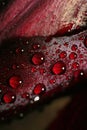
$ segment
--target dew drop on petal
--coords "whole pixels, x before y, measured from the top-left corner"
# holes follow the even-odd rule
[[[76,62],[75,61],[72,65],[72,68],[75,69],[79,68],[79,64]]]
[[[16,64],[13,64],[12,67],[12,69],[16,70],[17,69],[20,67]]]
[[[22,81],[20,77],[21,76],[14,76],[10,77],[9,81],[9,85],[14,89],[18,88],[22,83]]]
[[[44,61],[45,59],[43,54],[39,52],[37,53],[35,53],[32,58],[32,61],[34,65],[41,65]]]
[[[77,44],[76,46],[75,44],[71,46],[72,51],[76,51],[78,47],[77,48]]]
[[[66,66],[64,62],[63,61],[59,61],[55,63],[52,68],[52,72],[57,75],[59,75],[64,74],[66,70]]]
[[[22,54],[24,51],[24,49],[23,49],[19,47],[19,48],[16,49],[16,54]]]
[[[33,49],[36,50],[40,48],[40,44],[38,43],[34,44],[33,45]]]
[[[64,51],[62,51],[59,56],[61,58],[65,58],[67,55],[68,54]]]
[[[75,81],[81,80],[84,79],[84,75],[85,77],[84,72],[83,70],[77,70],[75,71],[74,72],[74,77]]]
[[[22,94],[22,98],[29,99],[29,94],[30,93],[26,92]]]
[[[12,92],[8,92],[4,94],[2,99],[4,102],[5,103],[13,103],[16,99],[16,97],[14,93]]]
[[[39,95],[46,91],[46,88],[44,84],[40,83],[38,84],[34,87],[33,93],[36,95]]]
[[[69,56],[70,59],[73,60],[77,58],[77,54],[75,52],[71,52]]]

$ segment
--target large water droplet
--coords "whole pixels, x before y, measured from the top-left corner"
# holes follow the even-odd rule
[[[36,85],[33,91],[35,95],[39,95],[46,91],[46,88],[44,84],[40,83]]]
[[[34,98],[34,102],[36,102],[40,100],[40,98],[41,97],[37,96]]]
[[[77,54],[75,52],[71,52],[69,56],[70,59],[73,60],[77,58]]]
[[[8,92],[4,94],[2,99],[4,102],[5,103],[13,103],[16,99],[16,95],[12,92]]]
[[[9,81],[9,85],[14,89],[18,88],[22,83],[22,81],[20,77],[21,76],[14,76],[10,77]]]
[[[58,74],[59,75],[64,74],[66,70],[66,66],[64,62],[62,61],[58,61],[58,62],[54,64],[52,68],[52,72],[57,75]]]
[[[32,61],[34,65],[41,65],[44,61],[45,60],[44,55],[40,52],[36,53],[35,53],[32,58]]]

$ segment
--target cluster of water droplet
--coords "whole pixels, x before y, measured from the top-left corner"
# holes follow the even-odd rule
[[[56,54],[57,52],[59,57],[58,60],[54,60],[53,64],[51,65],[51,69],[50,74],[53,75],[60,75],[58,76],[65,74],[67,71],[67,63],[65,61],[66,58],[72,61],[73,61],[71,67],[74,71],[73,75],[77,80],[78,75],[82,75],[85,73],[81,71],[80,72],[79,66],[80,66],[78,62],[74,60],[78,57],[77,56],[78,46],[75,44],[74,43],[71,47],[71,52],[69,54],[64,50],[61,51],[59,48],[56,48]],[[45,52],[43,51],[46,50],[46,46],[43,45],[41,49],[41,44],[37,43],[35,43],[30,45],[32,45],[32,48],[30,47],[32,55],[31,56],[31,61],[32,67],[30,72],[34,73],[34,72],[38,71],[37,70],[36,66],[39,66],[38,67],[44,64],[45,63],[47,58],[48,52],[43,53]],[[8,79],[8,83],[10,87],[11,89],[12,87],[12,91],[9,91],[9,90],[2,95],[2,101],[5,103],[11,103],[15,102],[16,98],[16,94],[15,91],[23,86],[23,81],[20,75],[15,75],[17,74],[10,76],[9,81]],[[33,88],[32,86],[32,94],[35,95],[33,100],[36,101],[38,101],[39,100],[41,95],[44,94],[47,88],[43,82],[37,82]],[[16,47],[15,53],[20,56],[24,53],[26,49],[19,47],[17,49]],[[29,92],[24,92],[21,97],[29,100],[30,98]],[[20,64],[13,64],[12,67],[13,71],[14,70],[20,69]],[[49,81],[50,84],[56,84],[56,78],[51,78]],[[41,67],[43,68],[39,68],[40,74],[46,73],[45,67]],[[84,44],[86,48],[87,46],[87,37],[85,37]],[[44,41],[49,43],[52,39],[53,38],[48,38]],[[63,45],[67,47],[66,48],[69,46],[68,43],[66,43]],[[58,42],[54,42],[55,46],[58,45]],[[27,40],[26,45],[29,45],[29,43]],[[24,64],[22,64],[22,68],[24,66],[25,68]],[[50,61],[51,63],[51,58]],[[41,50],[42,48],[42,52]]]

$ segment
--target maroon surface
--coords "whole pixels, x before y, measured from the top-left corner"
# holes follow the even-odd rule
[[[60,94],[58,93],[63,92],[68,88],[72,88],[77,83],[84,80],[85,77],[87,80],[87,31],[86,20],[87,16],[86,14],[87,8],[87,4],[86,0],[73,1],[69,0],[62,0],[64,1],[58,0],[25,0],[27,1],[21,0],[14,0],[9,3],[0,13],[0,64],[1,62],[0,69],[0,96],[1,98],[0,103],[0,107],[1,121],[3,116],[7,119],[10,114],[15,115],[18,111],[15,110],[20,107],[21,108],[28,105],[31,106],[37,102],[35,101],[41,102],[44,100],[50,99],[55,93]],[[38,84],[40,85],[38,88]],[[14,110],[16,111],[14,114]],[[68,36],[63,36],[66,35]]]

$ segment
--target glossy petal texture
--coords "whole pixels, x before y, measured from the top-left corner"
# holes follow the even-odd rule
[[[81,26],[85,26],[86,24],[86,19],[87,17],[85,12],[87,11],[87,0],[62,0],[64,1],[58,0],[25,0],[27,1],[21,0],[13,0],[15,1],[11,1],[11,2],[7,8],[0,14],[0,40],[4,38],[15,36],[23,36],[27,37],[32,36],[38,36],[36,35],[43,36],[54,35],[55,33],[58,35],[62,35],[66,33],[67,32],[80,27]]]
[[[50,41],[47,42],[47,38],[45,37],[38,37],[26,38],[22,37],[6,40],[8,41],[3,41],[3,42],[0,49],[0,63],[2,63],[0,66],[0,88],[1,92],[0,94],[2,98],[4,96],[4,103],[1,97],[0,111],[2,116],[1,117],[3,116],[2,112],[7,111],[11,109],[12,114],[14,114],[14,108],[18,108],[19,106],[24,107],[28,104],[32,105],[36,102],[40,102],[44,99],[48,99],[48,96],[50,99],[52,95],[57,93],[57,94],[64,91],[65,89],[69,88],[76,83],[84,79],[84,77],[87,78],[87,48],[86,48],[84,43],[87,32],[87,31],[78,34],[77,35],[61,37],[51,37]],[[43,54],[45,59],[43,63],[42,61],[41,64],[33,64],[32,60],[32,56],[36,55],[34,54]],[[8,96],[6,93],[10,91],[15,93],[12,97],[15,95],[15,100],[12,100],[11,96]],[[53,66],[57,63],[58,63],[56,67],[57,67],[55,73],[52,72]],[[70,54],[72,54],[72,52],[76,54],[78,56],[73,59],[72,55],[70,59]],[[64,51],[66,52],[66,56],[62,58],[63,57],[60,57],[61,52],[65,52]],[[77,49],[76,49],[72,51],[72,47],[73,45],[77,45]],[[38,43],[39,47],[39,48],[34,46]],[[8,118],[9,116],[10,112],[9,114],[8,112]]]

